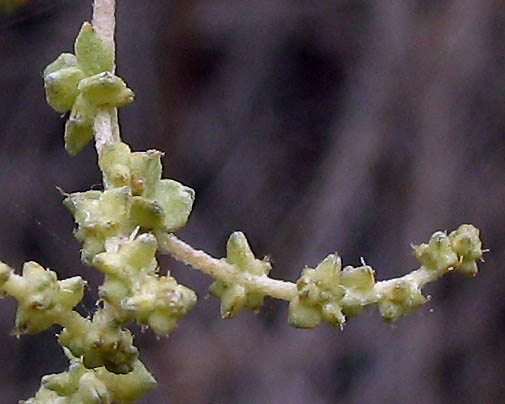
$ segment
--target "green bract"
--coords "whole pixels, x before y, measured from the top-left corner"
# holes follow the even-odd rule
[[[93,316],[93,321],[86,321],[86,327],[72,328],[64,328],[58,337],[60,345],[67,347],[75,357],[81,357],[86,368],[94,368],[105,366],[110,372],[118,374],[125,374],[131,372],[138,356],[138,352],[137,348],[133,346],[133,338],[129,330],[123,330],[120,326],[121,323],[107,315],[103,310],[97,310]]]
[[[139,360],[135,361],[131,372],[124,375],[116,375],[107,371],[103,368],[92,370],[86,369],[81,360],[73,356],[69,351],[64,350],[71,363],[69,371],[57,374],[47,375],[42,378],[41,388],[33,398],[19,403],[24,404],[112,404],[113,402],[123,404],[133,403],[154,387],[156,381]]]
[[[297,283],[298,295],[289,303],[289,321],[291,325],[301,328],[313,328],[323,320],[335,325],[339,325],[345,323],[345,317],[342,313],[339,303],[346,290],[340,285],[341,269],[341,259],[336,255],[331,254],[324,259],[315,269],[309,268],[303,269],[302,274]]]
[[[150,326],[157,335],[168,335],[175,327],[179,319],[187,313],[196,303],[196,294],[190,289],[177,283],[171,276],[160,276],[157,272],[159,268],[155,256],[157,245],[156,239],[151,233],[145,233],[133,239],[115,245],[111,244],[109,251],[100,254],[95,257],[94,266],[106,275],[105,283],[100,287],[100,295],[103,300],[115,308],[118,318],[122,323],[134,318],[139,324]]]
[[[131,152],[129,146],[122,142],[118,142],[104,147],[99,159],[99,164],[104,176],[104,182],[112,187],[128,186],[132,195],[130,217],[133,222],[145,230],[157,230],[171,232],[183,227],[186,223],[192,208],[194,200],[194,191],[173,180],[161,178],[162,171],[161,160],[162,153],[155,150],[149,150],[145,152]]]
[[[20,334],[24,333],[33,334],[44,331],[52,325],[59,323],[62,314],[71,311],[82,299],[86,282],[80,277],[75,277],[62,280],[58,280],[55,272],[44,268],[35,262],[31,261],[24,264],[22,276],[16,275],[4,264],[0,262],[0,278],[4,279],[3,285],[0,284],[1,291],[15,297],[18,302],[15,325],[15,333]]]
[[[67,53],[62,54],[44,70],[43,75],[47,101],[51,107],[61,114],[71,111],[69,118],[65,126],[65,148],[70,154],[74,155],[81,151],[93,137],[93,126],[98,111],[103,108],[113,108],[125,105],[133,101],[134,93],[126,85],[122,79],[113,74],[114,66],[114,53],[112,47],[100,38],[90,23],[84,23],[75,42],[75,55]]]
[[[128,237],[137,227],[142,231],[158,231],[173,232],[186,224],[194,202],[194,190],[170,179],[161,179],[161,153],[154,150],[132,153],[126,144],[119,142],[112,145],[105,146],[100,156],[99,163],[104,175],[104,183],[110,187],[104,191],[90,191],[66,195],[64,203],[72,213],[78,226],[76,236],[83,244],[82,261],[91,265],[95,255],[105,250],[105,241],[112,237]]]
[[[264,294],[248,291],[246,286],[238,284],[230,284],[217,280],[208,288],[211,294],[221,299],[221,316],[224,318],[230,318],[237,314],[244,306],[253,310],[258,310],[263,303]],[[235,232],[229,238],[227,244],[227,255],[226,260],[229,264],[233,264],[240,271],[254,275],[261,276],[267,276],[271,269],[271,265],[266,259],[262,260],[256,259],[249,245],[245,236],[242,232]]]
[[[428,244],[422,244],[418,246],[414,246],[414,255],[422,265],[429,269],[441,272],[446,272],[452,270],[456,270],[466,275],[475,276],[478,271],[476,261],[482,257],[482,244],[479,238],[479,230],[471,225],[466,224],[459,227],[459,228],[448,235],[444,232],[437,232],[432,235]]]

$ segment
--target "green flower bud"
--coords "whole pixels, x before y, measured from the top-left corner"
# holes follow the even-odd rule
[[[341,274],[340,279],[341,285],[347,289],[353,289],[362,292],[371,290],[374,286],[375,282],[374,274],[374,270],[370,266],[366,265],[361,265],[363,266],[355,267],[349,266],[345,267]]]
[[[393,322],[407,314],[413,309],[425,303],[426,299],[422,294],[418,287],[412,283],[407,281],[399,280],[394,282],[381,298],[378,303],[379,310],[384,319],[389,322]]]
[[[215,283],[210,287],[209,291],[214,295],[220,297],[221,301],[220,313],[222,318],[230,318],[237,314],[247,303],[247,294],[246,290],[243,286],[239,285],[232,285],[228,287],[224,287],[222,284]]]
[[[141,228],[149,230],[153,229],[161,224],[163,220],[164,216],[164,211],[162,207],[158,204],[145,198],[138,196],[133,196],[132,201],[130,215],[130,219],[136,224],[138,224]]]
[[[161,156],[164,154],[156,150],[149,150],[145,152],[135,152],[130,154],[129,159],[129,165],[132,173],[131,186],[133,195],[141,195],[152,200],[155,195],[155,189],[160,180],[162,173]]]
[[[450,233],[449,237],[453,251],[459,256],[468,261],[476,261],[482,257],[482,244],[479,237],[479,230],[474,226],[466,224],[467,225],[462,225],[456,230]]]
[[[169,276],[159,277],[150,276],[145,278],[140,288],[130,297],[121,301],[121,306],[124,310],[132,312],[138,323],[150,326],[157,335],[166,336],[176,327],[177,323],[196,303],[197,298],[195,293],[190,289],[182,285],[177,284],[174,278]]]
[[[68,372],[62,372],[64,373],[46,375],[42,377],[41,383],[43,387],[56,393],[61,396],[66,396],[71,395],[75,390],[75,386],[72,384],[75,383],[74,377]]]
[[[163,231],[172,232],[184,226],[188,219],[191,212],[195,196],[194,191],[190,188],[183,185],[175,181],[167,179],[163,179],[157,185],[152,199],[160,205],[165,213],[161,227]]]
[[[97,106],[118,107],[126,105],[132,102],[134,98],[134,94],[132,90],[128,88],[123,80],[119,77],[110,72],[102,72],[81,80],[78,86],[77,90],[83,94],[90,103]]]
[[[14,270],[10,267],[4,263],[0,261],[0,297],[1,295],[3,286],[7,281],[13,272]]]
[[[461,225],[458,229],[450,233],[449,237],[451,241],[452,250],[458,255],[459,260],[456,266],[456,268],[459,272],[469,276],[476,276],[478,269],[476,262],[477,260],[481,259],[483,253],[482,248],[482,244],[479,237],[479,230],[471,225]]]
[[[44,84],[46,95],[46,100],[51,107],[58,112],[63,113],[71,110],[76,98],[79,93],[78,87],[79,83],[84,77],[83,72],[77,67],[66,67],[50,73],[44,72]]]
[[[63,69],[71,67],[78,67],[77,59],[74,54],[68,53],[62,53],[58,58],[46,67],[43,72],[43,76],[45,76]]]
[[[289,309],[288,316],[289,324],[295,327],[300,328],[310,329],[316,327],[321,321],[322,317],[320,309],[316,306],[305,303],[297,296],[289,302]]]
[[[96,32],[90,23],[85,22],[82,26],[75,42],[75,53],[79,66],[84,72],[86,76],[94,75],[106,71],[113,72],[114,64],[114,53],[112,47],[101,38]]]
[[[65,148],[70,155],[75,155],[81,151],[89,142],[93,137],[93,127],[96,114],[96,107],[89,103],[82,95],[78,95],[75,99],[70,116],[65,125],[65,133],[64,137],[65,143]]]
[[[157,248],[157,239],[150,233],[144,233],[134,239],[121,242],[111,250],[97,255],[93,263],[96,267],[107,275],[105,282],[100,288],[100,296],[115,308],[120,321],[134,319],[140,324],[150,326],[157,335],[166,335],[175,328],[179,319],[187,313],[196,304],[196,294],[191,290],[177,283],[174,278],[167,276],[160,277],[157,273],[158,267],[155,256]]]
[[[130,179],[131,173],[129,165],[129,157],[131,153],[129,146],[122,142],[117,142],[112,144],[106,144],[103,148],[99,156],[99,165],[104,177],[104,182],[114,187],[130,186]]]
[[[438,231],[432,235],[428,244],[424,243],[418,246],[414,246],[414,254],[420,264],[430,269],[442,272],[445,272],[456,267],[459,258],[452,248],[450,239],[444,232]]]
[[[462,260],[457,266],[457,270],[461,273],[468,276],[476,276],[478,272],[478,267],[475,261],[470,261]]]
[[[81,400],[80,403],[85,404],[111,404],[112,402],[110,395],[105,385],[91,372],[86,372],[88,373],[83,374],[79,381],[78,391],[76,395]]]
[[[82,299],[86,282],[79,277],[58,281],[56,275],[53,271],[47,270],[35,262],[24,263],[22,276],[12,274],[4,285],[4,290],[18,300],[18,306],[16,314],[15,330],[16,334],[25,333],[34,334],[45,330],[57,322],[62,313],[70,312]]]
[[[291,300],[289,306],[288,319],[290,324],[296,327],[303,328],[312,328],[316,326],[323,320],[333,325],[342,325],[345,321],[345,317],[342,312],[341,307],[339,303],[345,293],[345,289],[341,286],[340,281],[342,275],[341,270],[341,261],[339,255],[329,254],[315,269],[309,268],[304,268],[301,276],[297,282],[298,296]]]
[[[133,344],[133,338],[129,330],[125,330],[121,329],[117,321],[108,317],[102,310],[98,310],[94,315],[86,330],[64,329],[58,338],[60,345],[67,347],[75,357],[82,357],[83,363],[86,368],[96,368],[104,365],[111,373],[123,374],[128,373],[133,370],[133,365],[138,356],[138,350]]]
[[[246,286],[235,284],[228,284],[219,280],[214,282],[209,288],[209,292],[213,295],[221,299],[221,316],[224,318],[230,318],[239,312],[242,308],[247,307],[254,311],[259,310],[263,302],[264,295],[260,293],[247,291]],[[268,261],[256,259],[249,245],[245,236],[242,232],[234,232],[229,238],[227,244],[227,254],[226,261],[231,264],[236,266],[239,270],[259,276],[265,276],[270,272],[271,266]]]
[[[63,203],[72,213],[78,226],[76,233],[76,238],[84,243],[81,257],[84,263],[91,265],[96,254],[104,251],[106,239],[122,233],[129,234],[135,227],[128,221],[130,210],[131,197],[130,190],[126,187],[108,189],[104,192],[96,191],[68,194]]]
[[[141,362],[139,360],[135,361],[133,371],[127,374],[120,375],[107,372],[104,368],[97,369],[97,377],[105,383],[108,388],[114,402],[123,403],[134,403],[147,393],[156,385],[156,381]]]

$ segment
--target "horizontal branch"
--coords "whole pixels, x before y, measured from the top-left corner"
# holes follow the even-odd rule
[[[172,234],[162,233],[156,233],[160,249],[164,252],[169,254],[178,260],[213,277],[218,280],[231,284],[240,284],[244,286],[251,292],[257,292],[268,295],[275,298],[289,301],[297,295],[297,291],[296,284],[291,282],[272,279],[267,276],[257,276],[243,272],[238,268],[222,259],[216,259],[203,251],[195,249]]]

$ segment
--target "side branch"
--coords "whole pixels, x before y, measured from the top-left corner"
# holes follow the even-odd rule
[[[221,259],[216,259],[203,251],[195,249],[172,234],[162,233],[155,234],[161,250],[171,255],[176,259],[211,276],[216,279],[231,284],[241,284],[251,291],[266,294],[275,298],[289,301],[297,295],[297,291],[296,284],[291,282],[276,280],[265,276],[258,276],[239,271],[236,267]]]
[[[197,250],[179,239],[171,233],[157,232],[158,247],[178,260],[211,276],[226,285],[211,285],[210,291],[222,299],[222,317],[231,317],[238,311],[237,307],[241,307],[244,292],[239,288],[245,288],[247,293],[256,293],[290,301],[289,322],[296,327],[305,328],[313,328],[323,320],[335,325],[343,325],[347,316],[357,315],[366,305],[377,304],[380,312],[386,321],[395,321],[427,301],[421,290],[425,284],[434,281],[449,272],[459,272],[473,276],[477,273],[477,261],[483,256],[478,229],[470,225],[463,225],[449,235],[441,231],[433,234],[428,244],[414,245],[414,254],[421,265],[417,270],[398,278],[376,282],[373,268],[364,263],[359,267],[348,266],[342,269],[341,260],[336,254],[330,254],[314,269],[305,267],[300,278],[294,283],[271,279],[266,274],[258,275],[247,271],[238,264],[248,254],[247,250],[230,251],[230,240],[228,244],[228,259],[217,259],[202,251]],[[238,236],[232,235],[232,246]],[[239,289],[233,291],[233,285],[238,285]],[[238,261],[230,261],[230,257]]]

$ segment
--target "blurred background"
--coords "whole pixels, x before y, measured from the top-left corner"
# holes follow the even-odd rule
[[[155,148],[165,151],[164,174],[196,189],[197,199],[188,226],[177,234],[187,242],[220,258],[229,233],[244,230],[257,256],[272,255],[274,266],[271,276],[295,281],[304,265],[314,266],[330,252],[338,251],[345,264],[357,265],[361,256],[375,268],[378,280],[399,276],[416,267],[409,244],[425,242],[434,230],[451,230],[464,222],[480,227],[485,246],[491,250],[476,279],[451,275],[425,288],[432,301],[392,326],[384,322],[373,307],[349,322],[342,331],[324,324],[311,331],[292,329],[287,323],[287,304],[267,298],[259,315],[244,311],[232,320],[220,320],[218,299],[205,299],[211,278],[162,256],[162,268],[199,293],[199,302],[168,339],[157,340],[150,331],[135,338],[142,358],[160,383],[141,403],[505,403],[505,301],[503,267],[505,260],[505,3],[498,0],[414,0],[390,1],[216,0],[158,1],[120,0],[117,15],[118,72],[136,93],[136,102],[121,110],[122,136],[136,150]],[[0,258],[16,268],[33,259],[67,277],[82,273],[92,284],[80,312],[92,313],[100,276],[79,262],[79,245],[72,237],[73,222],[54,186],[69,192],[101,187],[95,153],[91,147],[73,159],[64,152],[62,138],[64,122],[45,102],[40,71],[63,51],[70,51],[81,23],[91,17],[90,1],[32,0],[14,13],[0,16]],[[56,327],[38,336],[11,337],[16,304],[7,298],[0,303],[0,387],[4,404],[29,397],[38,389],[41,375],[65,370],[68,366],[54,338]]]

